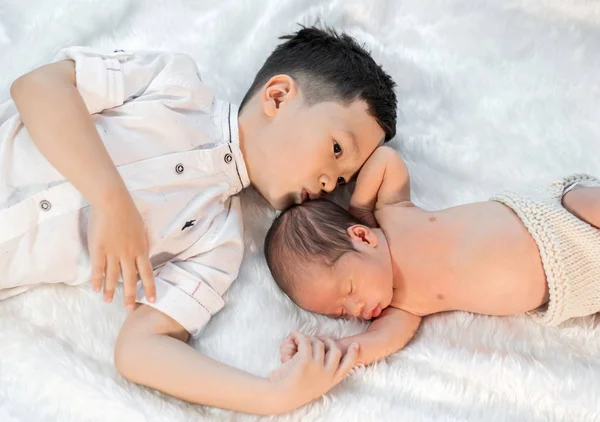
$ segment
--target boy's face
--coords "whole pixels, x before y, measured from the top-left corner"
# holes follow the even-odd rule
[[[345,253],[331,268],[321,264],[314,264],[314,268],[309,268],[301,273],[295,283],[300,287],[293,295],[294,301],[305,310],[337,318],[342,317],[354,317],[368,320],[378,317],[382,310],[389,306],[392,300],[393,292],[393,276],[391,259],[387,248],[387,244],[381,245],[379,249],[372,245],[365,245],[362,241],[354,244],[357,251]]]
[[[255,165],[251,172],[252,183],[274,208],[283,209],[293,204],[297,204],[332,191],[339,185],[352,179],[375,149],[383,143],[385,134],[374,118],[367,112],[367,105],[362,101],[355,101],[347,106],[336,102],[326,102],[308,106],[291,78],[281,81],[275,81],[263,90],[261,100],[262,109],[266,117],[260,133],[260,148],[254,156]]]

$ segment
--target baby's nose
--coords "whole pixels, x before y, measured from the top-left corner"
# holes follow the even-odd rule
[[[355,317],[360,318],[363,312],[365,307],[365,303],[359,302],[360,303],[355,302],[354,301],[352,305],[351,314]]]

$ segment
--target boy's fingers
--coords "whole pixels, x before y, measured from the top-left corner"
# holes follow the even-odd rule
[[[337,381],[341,381],[352,369],[357,363],[359,347],[358,343],[353,343],[348,349],[339,366],[336,372],[335,376]]]
[[[124,300],[124,304],[129,310],[133,310],[135,303],[136,296],[137,278],[137,273],[134,261],[121,261],[121,269],[123,278]]]
[[[325,352],[325,346],[323,342],[323,341],[313,337],[311,339],[313,346],[313,357],[317,362],[322,363],[324,362]]]
[[[120,268],[118,259],[111,257],[107,257],[106,274],[104,286],[104,300],[107,302],[111,302],[113,298],[115,289],[118,282],[118,277]]]
[[[298,350],[298,355],[303,359],[307,358],[312,357],[312,345],[310,339],[306,336],[298,332],[293,334],[293,339],[297,346]]]
[[[342,356],[342,352],[335,342],[327,337],[324,341],[328,350],[327,351],[325,364],[327,368],[331,369],[334,371],[338,368]]]
[[[142,282],[146,299],[150,302],[154,302],[156,298],[156,291],[152,266],[148,257],[144,256],[141,256],[136,259],[137,269],[140,275]]]
[[[322,336],[317,336],[317,338],[323,342],[325,347],[325,353],[327,354],[331,348],[332,345],[336,345],[335,341],[332,339],[328,337]]]
[[[102,288],[103,281],[106,263],[105,255],[98,253],[96,253],[91,256],[91,267],[92,265],[91,279],[92,287],[95,292],[99,292]]]

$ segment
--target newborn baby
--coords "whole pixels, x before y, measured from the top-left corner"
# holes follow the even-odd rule
[[[408,173],[402,158],[390,147],[380,147],[374,152],[359,174],[348,212],[333,203],[323,200],[310,201],[290,208],[277,218],[267,234],[265,252],[271,273],[282,290],[302,309],[335,317],[356,317],[373,321],[365,333],[338,340],[342,349],[357,341],[360,345],[359,361],[366,364],[382,358],[404,347],[414,335],[423,316],[445,311],[458,310],[491,315],[512,315],[527,312],[540,323],[556,325],[570,318],[593,314],[600,310],[600,180],[585,174],[567,177],[529,195],[506,192],[493,196],[490,201],[458,206],[438,211],[425,211],[410,202]],[[296,351],[292,336],[282,343],[282,361],[288,360]]]

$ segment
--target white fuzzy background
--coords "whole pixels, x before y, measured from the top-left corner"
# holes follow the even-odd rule
[[[393,144],[405,157],[411,170],[415,202],[429,209],[486,199],[494,190],[547,181],[574,171],[600,173],[600,2],[591,0],[244,0],[179,1],[175,0],[0,0],[0,100],[7,100],[10,83],[19,75],[51,59],[61,47],[79,45],[127,49],[170,49],[190,53],[197,61],[204,79],[221,97],[239,103],[259,66],[278,41],[276,36],[296,29],[295,22],[312,23],[316,19],[350,33],[366,44],[398,83],[399,107],[398,135]],[[427,318],[411,345],[378,365],[360,370],[322,399],[289,415],[264,420],[287,421],[600,421],[600,330],[592,317],[570,323],[560,330],[541,328],[522,317],[500,319],[456,313]],[[40,289],[0,303],[0,422],[27,421],[258,421],[262,418],[186,404],[126,382],[112,368],[112,346],[126,311],[119,304],[106,305],[87,289],[58,286]],[[359,323],[334,321],[300,312],[274,288],[260,251],[271,213],[252,192],[244,194],[248,252],[238,280],[227,294],[227,307],[213,320],[195,347],[211,356],[262,376],[276,368],[278,343],[293,329],[340,336],[361,330]]]

